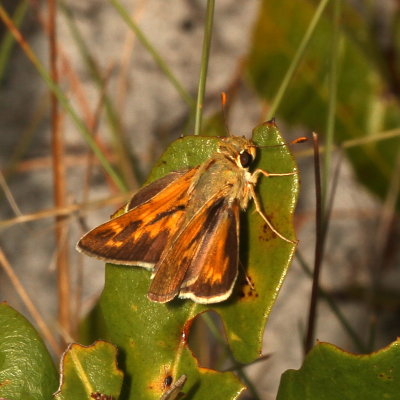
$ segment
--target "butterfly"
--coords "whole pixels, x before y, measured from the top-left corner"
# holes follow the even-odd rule
[[[256,211],[268,227],[281,239],[290,243],[297,243],[287,238],[277,231],[263,212],[255,190],[257,182],[261,175],[266,177],[294,175],[298,172],[270,173],[261,169],[249,170],[256,158],[257,147],[252,141],[244,137],[219,137],[216,151],[205,161],[197,166],[171,172],[139,190],[126,205],[122,214],[115,217],[90,231],[79,240],[76,248],[83,253],[116,264],[144,267],[152,271],[152,277],[147,296],[151,301],[164,303],[178,297],[205,304],[222,302],[230,296],[238,275],[239,253],[239,232],[240,212],[246,210],[250,200],[254,201]]]

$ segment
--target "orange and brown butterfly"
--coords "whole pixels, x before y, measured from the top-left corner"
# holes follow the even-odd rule
[[[256,157],[257,147],[252,141],[243,137],[218,137],[216,151],[205,161],[197,166],[171,172],[140,189],[125,206],[124,213],[95,228],[83,236],[77,244],[77,249],[83,253],[116,264],[144,267],[152,271],[152,279],[147,297],[154,302],[166,303],[176,297],[191,299],[198,303],[216,303],[226,300],[230,295],[238,275],[239,253],[239,221],[240,211],[246,209],[250,200],[254,201],[256,211],[272,232],[286,242],[297,243],[278,232],[263,212],[255,191],[256,184],[261,175],[268,177],[276,176],[281,177],[295,175],[296,171],[272,173],[260,169],[250,170]]]

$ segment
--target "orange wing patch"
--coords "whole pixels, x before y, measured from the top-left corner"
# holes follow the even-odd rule
[[[117,217],[97,227],[82,237],[77,246],[82,252],[116,264],[137,265],[151,268],[159,259],[169,238],[176,232],[183,220],[188,199],[187,191],[198,168],[194,168],[183,172],[174,172],[148,185],[137,193],[128,204],[128,211],[124,214]]]

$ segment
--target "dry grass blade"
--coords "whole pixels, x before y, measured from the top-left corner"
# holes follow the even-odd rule
[[[67,112],[82,135],[85,140],[91,148],[98,158],[101,164],[116,184],[122,191],[126,191],[126,185],[119,175],[114,169],[97,144],[93,139],[87,127],[77,113],[59,86],[54,83],[47,71],[37,57],[19,30],[15,26],[2,5],[0,3],[0,18],[18,42],[25,54],[35,67],[41,77],[46,83],[52,92],[56,95],[59,102]]]
[[[0,187],[2,188],[11,208],[17,217],[22,217],[22,213],[16,201],[15,200],[13,195],[4,177],[3,173],[0,170]]]
[[[103,199],[82,203],[72,204],[62,208],[54,208],[40,211],[36,213],[24,215],[6,220],[0,221],[0,229],[4,229],[8,228],[17,224],[35,221],[47,218],[51,218],[57,216],[67,216],[77,212],[82,213],[86,212],[95,208],[99,208],[110,205],[115,204],[120,204],[128,200],[131,195],[127,194],[121,194],[114,196]]]
[[[15,289],[34,320],[43,336],[55,354],[58,356],[60,355],[62,351],[59,345],[37,309],[33,303],[29,296],[18,277],[9,263],[5,255],[0,248],[0,264],[12,283]]]

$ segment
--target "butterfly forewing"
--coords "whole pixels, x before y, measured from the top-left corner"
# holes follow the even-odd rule
[[[93,229],[81,238],[77,246],[78,250],[101,259],[118,264],[143,266],[150,268],[158,261],[169,239],[176,231],[176,227],[181,224],[189,197],[186,193],[198,168],[194,168],[187,171],[171,173],[160,179],[148,185],[137,193],[127,205],[127,212]]]

